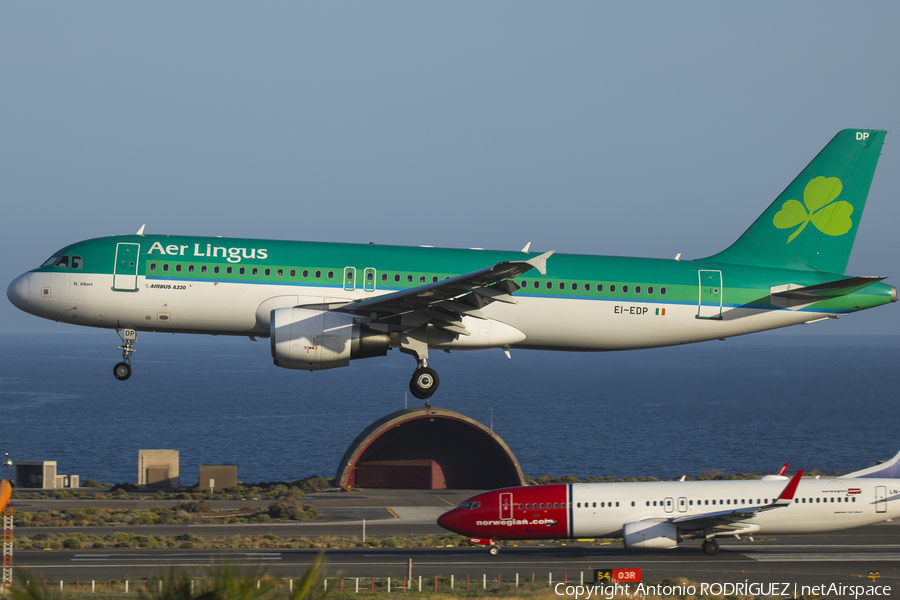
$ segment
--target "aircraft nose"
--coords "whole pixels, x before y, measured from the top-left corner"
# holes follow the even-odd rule
[[[28,285],[29,274],[25,273],[14,280],[9,284],[7,291],[7,296],[11,303],[18,308],[27,312],[28,300],[28,295],[29,283]]]
[[[438,518],[437,523],[441,527],[450,531],[456,531],[453,526],[456,521],[454,518],[454,513],[456,513],[458,509],[454,509],[445,513]]]

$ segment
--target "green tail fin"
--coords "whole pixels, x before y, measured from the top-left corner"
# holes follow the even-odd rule
[[[704,260],[760,266],[841,273],[845,271],[857,232],[886,133],[879,130],[847,129],[838,133],[735,243],[725,250]]]

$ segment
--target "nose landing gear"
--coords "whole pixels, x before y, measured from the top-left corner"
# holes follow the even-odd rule
[[[131,355],[135,352],[134,345],[136,338],[136,331],[132,329],[123,329],[125,330],[116,329],[117,333],[124,344],[117,347],[122,351],[123,361],[118,363],[114,366],[113,373],[116,379],[123,381],[128,379],[132,373],[132,369],[130,363],[131,359]]]

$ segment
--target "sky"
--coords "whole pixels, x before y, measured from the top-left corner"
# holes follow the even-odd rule
[[[898,286],[897,234],[900,168],[897,58],[900,54],[900,3],[782,2],[451,2],[154,2],[4,3],[0,11],[0,281],[4,285],[78,239],[137,232],[160,233],[519,250],[530,241],[532,250],[636,256],[699,258],[718,252],[733,242],[838,131],[845,128],[885,129],[889,132],[847,273],[884,276]],[[801,333],[900,334],[900,306],[892,305],[796,330]],[[2,301],[0,305],[0,333],[83,333],[82,328],[39,320]]]

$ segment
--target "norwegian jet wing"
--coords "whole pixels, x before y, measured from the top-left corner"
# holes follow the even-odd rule
[[[750,518],[761,512],[772,510],[790,505],[804,471],[800,469],[788,483],[778,498],[773,502],[765,505],[747,506],[724,511],[719,511],[676,518],[671,520],[672,523],[679,523],[683,529],[708,530],[713,530],[721,528],[727,528],[739,522]]]

